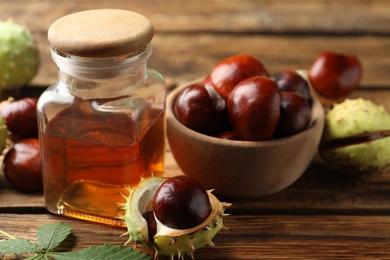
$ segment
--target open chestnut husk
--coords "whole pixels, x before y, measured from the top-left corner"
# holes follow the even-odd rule
[[[319,150],[322,157],[325,161],[327,165],[336,170],[349,176],[358,177],[387,172],[390,168],[390,115],[381,105],[377,105],[370,101],[361,98],[357,99],[347,99],[343,102],[339,104],[335,104],[327,114],[325,120],[325,126],[323,135]]]
[[[160,255],[164,255],[169,256],[172,260],[176,254],[180,260],[187,254],[193,257],[193,253],[198,249],[207,245],[213,245],[212,240],[217,233],[223,228],[223,217],[227,215],[223,212],[231,205],[220,201],[209,191],[206,191],[200,184],[192,185],[196,181],[187,176],[177,176],[172,178],[156,177],[152,177],[144,180],[137,186],[133,190],[129,188],[130,194],[123,205],[126,214],[121,218],[125,221],[128,231],[123,235],[129,235],[129,239],[126,243],[134,242],[145,246],[153,247],[155,251],[155,259]],[[195,223],[188,223],[183,225],[183,220],[177,220],[180,215],[190,216],[189,219],[196,219]],[[200,207],[202,216],[194,218]],[[157,208],[156,203],[162,203]]]

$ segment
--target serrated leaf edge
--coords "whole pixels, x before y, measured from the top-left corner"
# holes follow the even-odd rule
[[[39,246],[41,246],[44,251],[46,253],[54,249],[62,242],[63,242],[72,231],[72,227],[68,225],[59,222],[57,223],[51,224],[47,224],[39,226],[36,234]],[[43,239],[45,238],[46,240]],[[48,241],[47,243],[45,242]]]

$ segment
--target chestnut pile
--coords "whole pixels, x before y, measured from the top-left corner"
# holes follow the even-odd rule
[[[220,202],[210,191],[206,191],[197,181],[187,176],[177,176],[172,178],[152,177],[144,180],[133,189],[129,189],[130,195],[126,198],[126,202],[123,206],[126,213],[122,218],[125,222],[128,230],[125,234],[130,235],[127,243],[132,242],[146,246],[153,247],[155,251],[155,259],[160,255],[164,255],[169,256],[172,260],[176,256],[182,260],[187,253],[193,258],[193,253],[198,249],[207,245],[213,245],[212,240],[217,233],[223,228],[223,217],[227,215],[223,212],[231,205],[228,203]]]
[[[39,192],[43,190],[42,175],[42,167],[40,153],[40,148],[38,136],[38,131],[36,109],[38,98],[28,97],[23,99],[15,100],[11,98],[5,101],[0,104],[0,117],[3,121],[8,133],[8,146],[3,150],[4,156],[2,164],[2,170],[7,181],[15,188],[25,192]]]
[[[250,141],[260,141],[290,136],[300,132],[307,128],[311,121],[312,92],[308,81],[300,73],[290,70],[282,71],[271,76],[261,61],[249,55],[241,54],[226,59],[217,64],[208,76],[200,83],[190,85],[180,91],[175,101],[173,109],[176,117],[182,124],[200,133],[226,139]],[[323,52],[316,58],[309,72],[309,79],[312,86],[321,95],[327,98],[336,98],[346,96],[355,89],[360,82],[362,70],[359,60],[354,56],[327,52]]]

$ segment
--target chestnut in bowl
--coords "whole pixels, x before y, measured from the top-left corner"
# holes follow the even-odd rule
[[[176,97],[181,90],[192,84],[200,83],[203,79],[199,79],[180,86],[171,92],[167,98],[166,124],[167,132],[167,139],[173,156],[183,173],[197,180],[207,189],[214,189],[215,194],[239,198],[253,198],[268,195],[282,190],[294,183],[306,170],[315,154],[322,135],[324,124],[324,109],[318,100],[314,98],[312,105],[312,120],[305,130],[287,137],[263,141],[241,141],[209,136],[190,129],[178,121],[173,110]]]

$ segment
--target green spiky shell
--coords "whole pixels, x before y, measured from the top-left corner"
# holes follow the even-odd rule
[[[150,202],[151,202],[156,191],[166,179],[162,177],[152,177],[142,181],[141,183],[137,185],[135,189],[128,189],[130,193],[128,197],[125,197],[126,203],[122,206],[125,211],[125,214],[122,218],[125,222],[128,230],[125,234],[130,236],[126,243],[135,242],[144,246],[150,246],[152,245],[151,241],[148,236],[148,230],[147,223],[143,216],[146,211],[150,210],[151,206]]]
[[[224,214],[225,209],[231,205],[227,203],[222,203],[209,191],[207,192],[210,199],[212,210],[207,219],[201,224],[195,227],[188,229],[173,229],[165,226],[155,217],[157,225],[157,232],[154,238],[154,243],[148,236],[148,229],[146,220],[142,217],[143,213],[151,209],[153,197],[156,191],[167,178],[159,177],[154,177],[143,180],[135,189],[129,189],[130,194],[126,199],[126,203],[124,204],[125,214],[122,218],[125,222],[128,230],[124,235],[129,235],[129,240],[125,243],[133,242],[145,246],[154,247],[156,258],[160,255],[164,255],[169,256],[172,260],[177,255],[180,260],[187,254],[193,256],[194,251],[207,245],[213,245],[212,240],[217,233],[223,228],[223,217],[227,214]]]
[[[354,173],[369,174],[386,172],[390,170],[390,137],[386,137],[378,140],[360,144],[347,146],[339,148],[323,150],[321,153],[322,157],[326,160],[328,165],[339,171],[352,174]]]
[[[36,75],[40,62],[38,48],[30,31],[26,28],[18,24],[11,21],[0,21],[0,89],[4,89],[19,88],[27,83]]]
[[[227,203],[221,203],[209,190],[208,193],[212,207],[212,211],[207,219],[201,224],[188,230],[177,230],[164,226],[156,218],[157,226],[157,233],[154,238],[154,245],[156,256],[161,255],[165,255],[170,256],[172,260],[176,254],[180,260],[187,254],[193,258],[193,253],[197,250],[207,245],[213,246],[212,238],[224,227],[223,224],[224,210],[231,205]]]
[[[335,140],[354,136],[368,132],[372,132],[390,129],[390,116],[383,106],[375,104],[369,100],[359,98],[357,99],[347,99],[343,102],[339,104],[335,104],[333,108],[327,113],[325,121],[325,127],[323,137],[323,142],[329,142]]]
[[[323,138],[321,146],[326,147],[328,143],[345,138],[381,131],[390,131],[390,115],[383,106],[375,104],[371,101],[359,98],[360,99],[348,99],[341,103],[334,106],[328,113],[326,117]],[[390,136],[367,142],[327,149],[325,148],[320,150],[322,156],[328,165],[341,172],[367,174],[385,172],[390,169]]]
[[[6,146],[6,142],[9,135],[9,132],[7,128],[5,120],[1,117],[0,118],[0,155]]]

